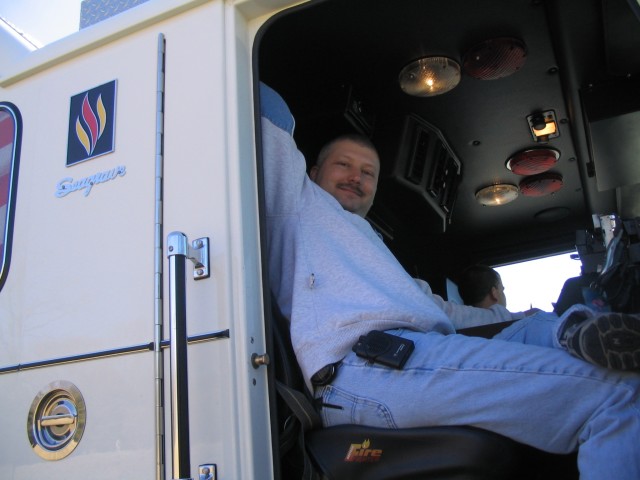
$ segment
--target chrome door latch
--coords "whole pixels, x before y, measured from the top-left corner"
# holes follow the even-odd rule
[[[173,232],[168,235],[168,256],[179,255],[186,256],[194,265],[194,269],[193,276],[194,280],[199,280],[209,278],[210,274],[209,257],[209,237],[198,238],[189,243],[187,237],[181,232]]]

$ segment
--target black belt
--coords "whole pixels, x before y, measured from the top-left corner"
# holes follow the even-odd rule
[[[336,376],[338,368],[341,362],[337,362],[335,363],[329,364],[319,370],[311,377],[311,381],[312,385],[317,386],[324,386],[330,384]]]

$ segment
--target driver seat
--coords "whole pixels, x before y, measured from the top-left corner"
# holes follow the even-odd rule
[[[399,480],[422,479],[447,480],[578,480],[576,455],[555,455],[543,452],[494,433],[468,426],[427,427],[403,429],[387,429],[356,425],[345,425],[322,427],[313,399],[305,384],[291,344],[288,321],[281,313],[272,298],[272,362],[278,394],[277,407],[280,459],[283,480],[303,479],[307,480]]]

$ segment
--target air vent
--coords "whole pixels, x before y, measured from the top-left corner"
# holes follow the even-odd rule
[[[417,135],[414,152],[410,159],[406,177],[409,181],[417,185],[421,184],[424,176],[428,153],[429,149],[430,139],[428,132],[420,130]]]
[[[409,189],[418,193],[443,220],[443,232],[449,220],[453,210],[462,173],[462,165],[451,149],[440,131],[419,117],[411,115],[407,118],[399,148],[394,174],[398,181]]]
[[[451,156],[443,141],[438,141],[434,150],[434,158],[432,172],[428,179],[427,191],[433,198],[437,200],[439,206],[448,214],[452,211],[458,184],[457,179],[460,172],[459,163]]]

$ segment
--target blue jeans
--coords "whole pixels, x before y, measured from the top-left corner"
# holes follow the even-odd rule
[[[568,453],[579,449],[578,464],[582,479],[640,480],[640,374],[607,370],[573,357],[559,347],[556,331],[571,310],[560,318],[553,314],[542,312],[516,323],[492,339],[399,330],[390,332],[414,340],[416,348],[402,371],[367,362],[351,353],[345,357],[332,384],[316,389],[316,397],[322,396],[324,402],[343,408],[322,408],[323,425],[359,424],[389,428],[401,428],[421,426],[470,425],[498,433],[542,450],[555,453]]]

